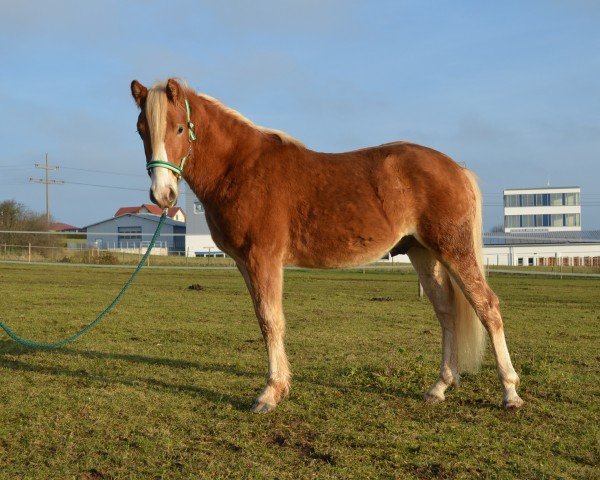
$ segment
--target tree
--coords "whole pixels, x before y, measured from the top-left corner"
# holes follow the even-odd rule
[[[47,231],[48,227],[45,215],[40,213],[33,212],[24,205],[13,200],[7,200],[0,203],[0,232],[5,231]],[[50,235],[21,233],[0,233],[0,244],[17,245],[26,245],[30,243],[37,246],[53,246],[56,242]]]

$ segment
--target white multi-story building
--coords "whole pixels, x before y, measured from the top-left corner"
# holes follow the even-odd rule
[[[581,231],[581,212],[580,187],[544,187],[546,188],[504,189],[504,229],[505,233],[514,232],[542,232],[565,231]]]
[[[185,199],[186,223],[186,256],[222,255],[223,254],[213,241],[206,220],[204,208],[202,204],[195,195],[188,187],[186,191]]]

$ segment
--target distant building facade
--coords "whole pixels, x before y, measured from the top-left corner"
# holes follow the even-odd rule
[[[129,213],[111,218],[86,226],[88,244],[103,250],[117,250],[130,251],[142,249],[148,246],[151,238],[157,227],[160,217],[152,214],[138,214]],[[186,223],[167,218],[164,222],[161,232],[156,243],[157,251],[162,248],[164,253],[185,252],[185,243]]]
[[[224,255],[216,245],[211,236],[209,228],[206,219],[204,207],[192,191],[188,188],[186,192],[186,199],[185,208],[188,213],[186,225],[186,256]]]
[[[483,237],[483,255],[484,265],[533,266],[581,266],[600,267],[600,229],[590,231],[570,231],[538,232],[485,233]]]
[[[543,188],[513,189],[504,189],[504,233],[531,232],[542,232],[581,231],[581,212],[580,187],[547,187]]]

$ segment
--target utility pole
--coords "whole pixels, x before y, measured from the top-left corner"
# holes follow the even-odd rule
[[[46,202],[46,217],[47,223],[49,226],[50,220],[49,192],[49,184],[64,184],[64,181],[59,180],[55,180],[49,179],[49,170],[59,170],[59,166],[54,166],[52,167],[48,165],[48,155],[46,152],[45,159],[45,165],[35,164],[35,168],[41,169],[45,170],[45,179],[38,178],[34,178],[30,177],[29,181],[32,183],[36,183],[45,184]]]

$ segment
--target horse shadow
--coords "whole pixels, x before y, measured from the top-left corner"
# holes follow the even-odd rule
[[[121,377],[103,373],[101,374],[91,373],[82,369],[69,369],[62,366],[51,366],[37,365],[17,358],[23,356],[35,355],[36,350],[25,347],[10,340],[0,340],[0,367],[9,370],[30,372],[58,376],[62,376],[113,385],[139,386],[143,384],[149,387],[166,391],[188,394],[197,397],[201,397],[210,402],[217,404],[228,403],[235,409],[239,411],[245,411],[250,408],[251,402],[249,398],[232,395],[195,385],[171,383],[153,378],[141,377]],[[246,371],[227,365],[207,365],[199,363],[166,358],[152,357],[134,354],[112,353],[65,348],[53,350],[54,354],[92,359],[119,360],[150,365],[158,365],[173,368],[192,368],[202,371],[209,371],[221,372],[237,376],[260,378],[259,374]]]
[[[35,354],[36,350],[25,347],[11,340],[0,340],[0,367],[18,371],[26,371],[79,378],[114,384],[120,384],[130,386],[144,384],[154,388],[182,392],[201,397],[214,403],[229,402],[236,410],[245,411],[251,406],[248,398],[230,395],[194,385],[175,384],[151,378],[132,378],[114,377],[103,374],[91,374],[83,370],[72,370],[61,367],[40,366],[7,357]],[[153,366],[162,366],[174,369],[192,369],[204,372],[217,372],[240,377],[256,379],[259,385],[264,378],[259,370],[245,370],[233,365],[210,364],[178,359],[114,352],[106,352],[68,348],[61,348],[52,351],[58,355],[85,358],[95,360],[116,360]],[[312,370],[304,373],[294,375],[295,382],[335,389],[349,394],[357,390],[371,393],[392,394],[400,398],[422,399],[422,394],[412,391],[408,388],[395,388],[392,393],[389,388],[372,384],[367,385],[353,384],[343,380],[346,375],[345,369],[337,368],[332,374],[338,381],[323,377],[322,372]]]

